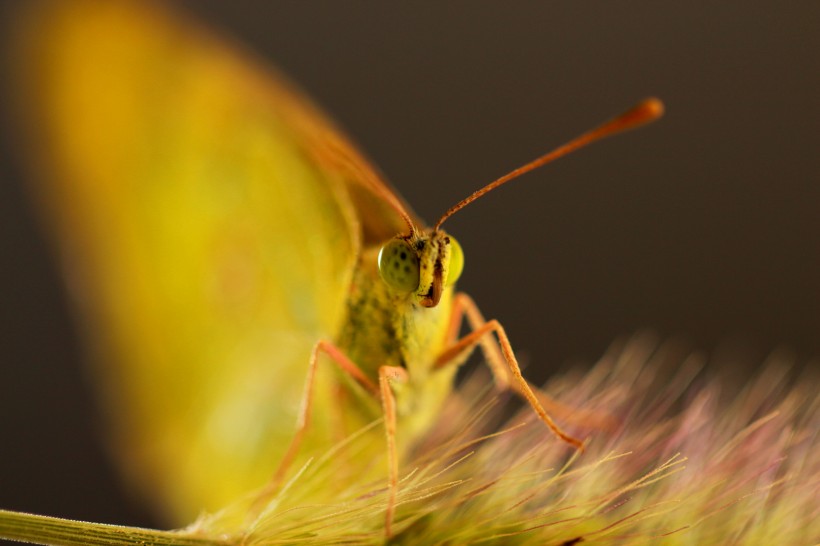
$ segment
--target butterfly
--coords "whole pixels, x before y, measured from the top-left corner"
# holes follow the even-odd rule
[[[523,377],[502,325],[484,318],[474,301],[454,288],[465,262],[461,246],[442,226],[449,217],[494,188],[593,141],[658,118],[663,108],[655,98],[499,179],[450,208],[429,229],[339,129],[288,80],[264,62],[176,13],[144,2],[83,1],[56,3],[33,11],[19,32],[21,106],[29,123],[32,160],[40,184],[35,188],[87,326],[114,448],[128,478],[174,523],[189,521],[203,510],[215,510],[261,485],[264,497],[274,494],[296,465],[350,433],[382,418],[384,430],[371,429],[372,457],[385,462],[377,473],[386,474],[385,534],[391,535],[402,455],[429,427],[451,391],[456,370],[474,348],[481,346],[498,385],[520,393],[555,436],[576,449],[584,444],[561,429],[543,407],[543,400]],[[463,321],[471,332],[459,338]]]

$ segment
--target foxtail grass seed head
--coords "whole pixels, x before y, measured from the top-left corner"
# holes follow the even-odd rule
[[[419,544],[450,543],[567,544],[579,541],[607,544],[653,543],[663,538],[662,544],[810,544],[820,539],[820,459],[816,455],[820,415],[818,411],[818,376],[794,378],[785,359],[774,356],[761,373],[743,388],[732,391],[728,382],[705,370],[703,358],[680,351],[674,343],[658,345],[647,336],[641,336],[614,346],[589,373],[569,373],[544,387],[569,407],[580,408],[572,433],[592,437],[583,455],[555,440],[527,410],[505,421],[498,399],[481,377],[467,382],[447,406],[435,428],[413,451],[403,468],[395,525],[396,543]],[[253,522],[244,518],[248,500],[201,519],[188,529],[189,533],[233,537],[242,544],[303,543],[377,543],[382,540],[383,476],[363,482],[358,452],[368,452],[357,444],[363,435],[352,437],[321,458],[311,461]],[[584,423],[596,422],[595,416],[608,416],[608,431],[585,428]],[[381,461],[372,461],[373,469],[381,468]]]
[[[486,378],[475,376],[459,388],[428,435],[414,446],[403,466],[392,543],[399,544],[745,544],[815,544],[820,538],[820,459],[816,454],[820,419],[817,374],[791,372],[787,359],[774,355],[759,374],[739,389],[715,374],[701,357],[686,353],[673,343],[658,344],[648,336],[641,336],[614,345],[589,372],[571,372],[548,383],[543,391],[561,398],[564,420],[574,422],[571,432],[591,438],[583,454],[554,439],[527,409],[506,419],[498,393],[488,389]],[[217,513],[204,515],[184,530],[169,532],[120,528],[0,511],[0,537],[54,544],[164,544],[261,546],[271,544],[378,544],[384,542],[385,479],[382,460],[372,460],[370,428],[382,426],[380,419],[304,465],[276,495],[265,499],[260,510],[258,494],[251,493]],[[566,408],[583,408],[573,416]]]
[[[554,439],[528,409],[505,419],[499,395],[487,388],[487,378],[475,376],[459,388],[428,435],[411,448],[403,464],[392,543],[409,544],[813,544],[820,540],[820,460],[816,455],[820,416],[817,392],[820,380],[809,371],[797,378],[784,357],[774,355],[758,375],[739,389],[720,377],[704,360],[673,343],[659,344],[646,335],[613,345],[590,372],[571,372],[548,383],[543,390],[560,398],[559,412],[574,434],[591,438],[583,454]],[[385,476],[383,461],[372,458],[370,429],[383,426],[379,419],[306,464],[259,510],[250,510],[260,499],[253,493],[214,514],[203,515],[186,529],[170,532],[118,528],[0,511],[0,536],[49,544],[166,544],[378,544],[384,542]]]

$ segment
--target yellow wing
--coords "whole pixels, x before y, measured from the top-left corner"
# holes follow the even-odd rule
[[[363,240],[385,238],[405,229],[403,223],[373,190],[383,185],[378,175],[325,118],[278,75],[217,40],[206,31],[164,10],[138,2],[75,1],[41,6],[28,13],[15,42],[23,110],[30,131],[31,163],[38,168],[38,196],[53,227],[92,340],[115,446],[130,478],[172,515],[171,523],[189,522],[201,509],[214,510],[268,480],[292,434],[310,348],[320,338],[332,339],[338,333],[350,280]]]

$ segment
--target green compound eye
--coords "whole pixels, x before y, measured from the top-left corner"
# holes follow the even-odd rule
[[[391,287],[401,292],[412,292],[418,288],[420,280],[418,255],[402,240],[394,239],[381,247],[378,258],[378,267],[381,278]]]
[[[460,245],[454,237],[449,236],[449,242],[450,252],[448,272],[445,284],[449,286],[455,283],[459,279],[464,267],[464,257],[462,249]]]

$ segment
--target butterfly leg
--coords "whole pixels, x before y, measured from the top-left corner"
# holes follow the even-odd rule
[[[454,295],[452,311],[444,346],[449,348],[456,345],[463,321],[466,315],[470,328],[474,331],[481,327],[486,321],[472,298],[465,293],[458,292]],[[505,361],[498,344],[492,336],[481,336],[478,340],[497,387],[501,390],[510,389],[510,380]],[[455,353],[447,362],[452,361],[458,353]],[[437,364],[436,367],[441,367],[447,364]],[[444,360],[440,356],[439,361]],[[468,349],[473,349],[474,345]]]
[[[371,394],[381,399],[385,422],[388,462],[388,500],[385,518],[385,533],[388,538],[392,535],[392,525],[398,488],[398,457],[396,445],[396,402],[390,385],[391,381],[403,382],[407,380],[407,371],[400,367],[384,366],[379,367],[379,382],[378,386],[369,379],[360,368],[337,347],[328,341],[319,341],[312,351],[305,383],[303,395],[297,420],[296,431],[289,447],[269,485],[261,492],[251,511],[257,513],[262,509],[272,495],[278,488],[298,452],[305,434],[310,425],[316,374],[320,354],[324,352],[343,371],[349,375]]]
[[[497,320],[486,321],[473,300],[465,294],[460,293],[455,296],[452,316],[448,332],[448,348],[436,359],[435,368],[441,368],[453,362],[458,362],[465,351],[472,351],[478,343],[481,346],[497,384],[500,388],[512,388],[527,401],[539,417],[555,436],[581,450],[584,450],[584,442],[564,432],[555,422],[546,411],[533,390],[523,376],[505,331]],[[472,331],[463,338],[456,340],[462,319],[465,315]],[[507,374],[507,369],[512,376],[512,384]],[[489,334],[496,333],[497,341]]]
[[[595,411],[590,411],[568,406],[559,402],[536,387],[531,387],[541,404],[549,413],[559,416],[566,421],[601,430],[616,430],[621,423],[615,418],[608,414]],[[473,332],[478,329],[487,322],[471,297],[465,293],[458,293],[454,295],[453,307],[445,347],[453,346],[458,340],[459,331],[465,316]],[[511,387],[506,364],[499,345],[494,337],[487,335],[480,338],[481,347],[499,390],[504,390]]]
[[[324,353],[344,372],[350,376],[375,397],[379,397],[379,387],[365,375],[360,368],[332,343],[327,341],[319,341],[312,350],[296,425],[296,430],[290,444],[273,477],[269,483],[259,495],[252,511],[257,511],[264,507],[272,494],[277,491],[287,471],[298,453],[305,435],[310,426],[313,403],[314,388],[320,353]]]
[[[390,366],[380,366],[379,371],[379,386],[384,415],[388,462],[388,500],[385,518],[385,534],[388,539],[392,536],[392,526],[398,489],[398,455],[396,445],[396,403],[394,394],[390,385],[391,381],[406,382],[408,378],[405,368]]]

